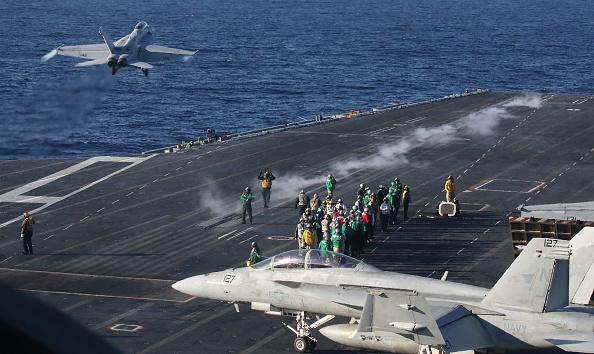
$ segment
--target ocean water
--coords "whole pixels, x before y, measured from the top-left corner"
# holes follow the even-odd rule
[[[66,0],[58,1],[1,1],[0,69],[0,160],[133,154],[202,137],[204,128],[213,128],[220,132],[235,133],[312,118],[317,114],[332,115],[355,109],[367,110],[390,103],[418,102],[478,88],[503,91],[591,94],[594,68],[590,46],[594,43],[594,3],[575,0],[558,1],[548,0],[435,1],[431,0],[275,0],[113,1]],[[155,30],[156,44],[199,51],[189,62],[157,64],[146,78],[138,68],[123,68],[113,77],[107,67],[74,67],[79,59],[57,56],[43,63],[41,57],[60,45],[103,43],[97,29],[102,26],[114,41],[131,32],[138,21],[147,21]]]

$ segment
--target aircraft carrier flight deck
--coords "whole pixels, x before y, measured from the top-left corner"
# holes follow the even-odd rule
[[[323,122],[221,141],[171,153],[149,153],[127,156],[15,161],[0,161],[0,281],[62,311],[124,353],[267,353],[292,352],[295,335],[280,323],[294,320],[265,315],[241,303],[239,314],[231,304],[189,297],[171,288],[172,283],[197,274],[245,266],[253,241],[258,241],[265,258],[298,247],[293,237],[300,216],[294,206],[299,189],[325,197],[325,176],[332,172],[338,181],[333,199],[342,198],[349,207],[355,202],[359,183],[377,190],[380,184],[388,186],[397,176],[412,192],[408,221],[401,220],[383,234],[377,226],[373,242],[366,249],[362,259],[377,268],[439,279],[448,270],[448,280],[491,288],[514,259],[508,217],[519,215],[518,206],[591,201],[594,192],[593,96],[486,92]],[[461,217],[437,217],[436,208],[445,197],[444,184],[450,174],[456,179]],[[33,239],[34,255],[22,255],[21,222],[23,212],[30,212],[36,221]],[[270,170],[275,175],[270,208],[263,208],[258,172]],[[253,224],[241,224],[241,194],[247,185],[253,192]],[[319,335],[316,353],[367,352],[336,344]],[[331,324],[349,321],[337,318]]]

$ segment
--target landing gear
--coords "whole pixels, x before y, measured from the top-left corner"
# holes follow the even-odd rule
[[[311,349],[310,343],[315,343],[315,341],[313,341],[308,337],[297,337],[294,342],[294,344],[295,350],[299,352],[304,353]]]
[[[420,345],[419,347],[418,354],[445,354],[445,352],[440,348],[434,348],[433,346],[429,345]]]
[[[141,68],[141,69],[145,76],[148,76],[149,69],[147,69]]]
[[[297,335],[297,337],[294,342],[295,350],[302,353],[306,352],[310,352],[314,350],[318,341],[310,334],[310,330],[318,327],[324,324],[334,318],[335,316],[331,315],[327,315],[310,325],[306,321],[306,312],[302,311],[297,313],[296,319],[297,323],[297,329],[295,329],[283,322],[283,324]]]

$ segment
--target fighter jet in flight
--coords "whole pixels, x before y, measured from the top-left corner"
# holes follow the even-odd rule
[[[172,285],[176,290],[193,296],[233,302],[238,310],[238,303],[251,303],[252,309],[264,311],[269,314],[293,316],[297,318],[297,329],[288,326],[297,336],[294,343],[297,352],[313,351],[317,342],[310,331],[337,316],[353,317],[358,323],[331,325],[320,329],[321,333],[333,341],[354,347],[398,353],[427,353],[434,349],[449,352],[484,349],[494,350],[509,349],[522,350],[558,347],[567,351],[594,353],[594,308],[581,305],[589,303],[594,285],[594,229],[586,228],[571,241],[552,239],[533,239],[491,290],[452,282],[384,271],[339,253],[314,249],[302,249],[285,252],[249,267],[232,269],[187,278]],[[310,325],[307,320],[317,314],[326,315]]]
[[[195,54],[196,52],[166,47],[153,44],[153,34],[154,30],[145,22],[139,22],[131,33],[113,43],[101,27],[99,31],[105,42],[104,44],[99,44],[68,46],[60,46],[57,50],[57,54],[86,59],[90,60],[76,64],[76,66],[86,66],[106,64],[111,68],[113,76],[121,68],[128,66],[134,66],[140,68],[145,75],[148,76],[148,70],[154,67],[148,62],[169,61],[176,61],[185,60]]]

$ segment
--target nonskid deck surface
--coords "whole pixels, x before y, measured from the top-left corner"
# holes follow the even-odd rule
[[[376,232],[375,240],[366,250],[364,261],[386,270],[438,278],[448,270],[448,279],[491,288],[513,259],[508,217],[518,215],[518,205],[590,201],[594,191],[592,180],[592,97],[554,94],[533,95],[489,92],[255,137],[212,144],[174,154],[0,162],[0,280],[52,304],[127,353],[200,352],[274,353],[292,349],[294,335],[281,325],[281,319],[250,310],[246,304],[238,314],[230,304],[187,297],[169,287],[173,282],[197,274],[245,265],[252,241],[257,241],[267,257],[297,247],[292,238],[299,217],[293,205],[299,189],[325,196],[325,175],[334,173],[338,181],[335,198],[342,198],[348,206],[353,205],[360,182],[377,191],[379,184],[388,185],[396,177],[411,188],[413,200],[407,221],[389,228],[387,233]],[[435,217],[436,206],[444,199],[443,185],[448,175],[455,176],[462,210],[462,219]],[[27,210],[35,215],[34,256],[16,255],[21,252],[20,215]],[[277,178],[273,183],[271,208],[263,209],[257,177],[260,170],[271,170]],[[241,225],[239,196],[247,185],[254,191],[254,224]],[[353,350],[326,340],[320,335],[316,352]]]

